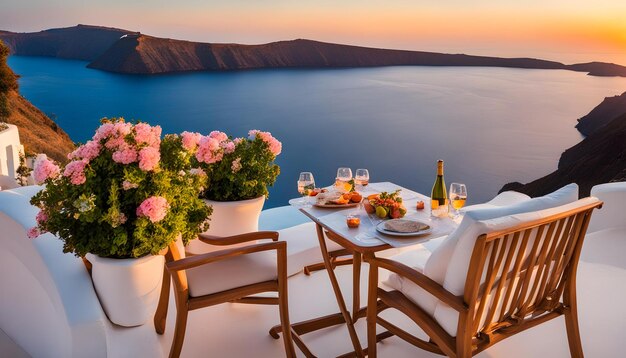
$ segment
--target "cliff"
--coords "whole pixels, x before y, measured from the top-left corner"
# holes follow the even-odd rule
[[[626,111],[593,132],[581,142],[565,151],[560,158],[557,171],[527,184],[511,183],[504,186],[501,190],[516,190],[531,196],[538,196],[546,194],[572,182],[576,182],[580,187],[580,197],[588,196],[592,187],[597,184],[615,181],[626,181]]]
[[[189,71],[211,71],[271,68],[318,68],[410,65],[423,66],[473,66],[568,70],[584,72],[598,76],[626,76],[626,67],[615,64],[596,62],[568,65],[558,62],[527,58],[505,58],[399,50],[380,49],[305,40],[282,41],[259,45],[202,43],[154,37],[127,30],[93,26],[79,25],[74,27],[48,30],[35,33],[22,33],[0,32],[0,38],[6,41],[13,54],[60,57],[93,61],[87,67],[114,72],[132,74],[153,74]]]
[[[405,65],[430,66],[477,66],[540,69],[557,69],[587,72],[592,75],[613,76],[626,76],[626,67],[596,62],[583,64],[567,65],[558,62],[527,58],[505,58],[413,51],[381,49],[329,43],[301,39],[290,41],[282,41],[259,45],[221,44],[202,43],[160,38],[137,34],[124,37],[118,41],[101,56],[94,60],[88,67],[112,72],[138,74],[152,74],[187,71],[228,70],[238,70],[268,68],[306,68],[363,67]]]
[[[114,44],[120,37],[126,34],[135,34],[135,32],[120,29],[85,25],[77,25],[77,26],[66,28],[52,29],[31,33],[17,33],[5,31],[0,31],[0,37],[10,49],[12,54],[30,56],[44,56],[68,59],[73,59],[86,60],[90,61],[98,57]]]
[[[583,135],[588,136],[609,123],[622,114],[626,113],[626,91],[620,96],[609,97],[605,98],[602,103],[595,107],[590,113],[579,119],[576,127]]]
[[[67,162],[66,155],[74,149],[74,144],[68,135],[54,122],[27,100],[21,96],[15,91],[10,91],[8,95],[9,108],[11,112],[6,122],[19,126],[20,142],[24,145],[26,153],[38,154],[36,153],[44,153],[55,160],[62,162]]]
[[[379,49],[328,43],[302,39],[290,41],[282,41],[259,45],[221,44],[201,43],[152,37],[145,35],[130,35],[119,40],[101,56],[88,65],[88,67],[114,72],[126,73],[149,74],[172,72],[214,70],[238,70],[268,68],[321,67],[362,67],[396,65],[451,66],[491,66],[525,68],[563,69],[563,63],[533,59],[510,59],[413,51]]]

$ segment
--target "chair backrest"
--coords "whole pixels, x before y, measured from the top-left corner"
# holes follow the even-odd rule
[[[504,216],[542,210],[567,204],[576,201],[578,197],[578,184],[572,183],[544,196],[525,200],[523,195],[507,194],[506,197],[515,197],[519,200],[508,200],[509,203],[516,202],[511,205],[492,205],[488,207],[478,208],[468,212],[456,230],[448,236],[444,242],[435,249],[425,264],[424,273],[430,278],[441,284],[452,293],[459,295],[463,293],[466,274],[472,247],[477,236],[482,233],[476,224],[478,222]],[[458,263],[451,268],[449,267],[451,262]]]
[[[182,259],[186,257],[185,247],[183,244],[182,238],[179,237],[177,240],[169,245],[168,250],[165,256],[166,263],[176,261]],[[178,291],[186,294],[188,288],[188,284],[187,275],[185,270],[175,271],[172,277],[175,285]]]
[[[469,307],[469,312],[466,320],[459,320],[458,331],[476,337],[489,337],[487,343],[499,340],[497,335],[507,336],[512,334],[497,330],[514,326],[530,326],[529,322],[538,319],[545,314],[562,314],[564,308],[561,298],[568,285],[575,280],[576,270],[585,234],[593,209],[601,206],[602,202],[596,198],[590,197],[559,207],[542,211],[511,216],[482,222],[486,233],[479,236],[475,243],[467,275],[464,292],[464,299]]]

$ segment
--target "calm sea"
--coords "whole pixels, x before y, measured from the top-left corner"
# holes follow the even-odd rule
[[[436,174],[436,159],[444,159],[446,183],[462,182],[467,184],[470,203],[489,201],[506,182],[532,180],[555,170],[561,152],[583,139],[574,127],[578,118],[586,114],[605,97],[620,94],[626,90],[626,78],[602,78],[569,71],[457,67],[392,67],[349,69],[289,69],[210,73],[196,73],[150,76],[120,75],[85,68],[86,62],[45,58],[12,56],[8,63],[20,76],[20,88],[23,95],[57,122],[76,141],[84,141],[91,137],[101,118],[119,116],[161,125],[166,133],[220,130],[234,136],[244,136],[250,128],[270,131],[283,142],[283,152],[278,159],[281,172],[265,208],[286,205],[288,199],[297,195],[296,182],[299,171],[313,171],[318,186],[333,183],[337,167],[369,168],[372,181],[391,181],[424,193],[429,193]]]

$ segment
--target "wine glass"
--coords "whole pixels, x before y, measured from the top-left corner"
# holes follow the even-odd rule
[[[339,167],[337,171],[336,182],[336,187],[337,187],[342,191],[348,191],[352,188],[350,187],[352,186],[348,187],[349,183],[352,179],[352,172],[350,168],[343,167]]]
[[[298,190],[299,194],[303,197],[299,204],[304,206],[304,205],[308,204],[308,197],[315,188],[315,183],[313,174],[310,172],[302,172],[299,174],[299,178],[297,182]]]
[[[367,169],[358,169],[356,170],[355,179],[355,185],[356,185],[361,189],[359,190],[363,190],[363,187],[367,186],[369,183],[369,173]]]
[[[451,205],[455,210],[454,218],[459,217],[459,211],[465,204],[467,197],[467,192],[466,185],[461,183],[452,183],[450,186],[449,196]]]

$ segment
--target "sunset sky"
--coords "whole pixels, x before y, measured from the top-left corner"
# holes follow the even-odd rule
[[[458,0],[436,1],[401,0],[372,1],[366,0],[267,1],[247,0],[214,1],[200,0],[123,0],[22,0],[3,2],[0,18],[0,29],[23,32],[37,31],[48,28],[72,26],[79,23],[123,28],[157,36],[208,42],[234,42],[251,44],[298,38],[306,38],[324,41],[378,47],[503,56],[517,56],[539,57],[569,63],[596,60],[626,64],[626,0],[476,0],[472,1]]]

